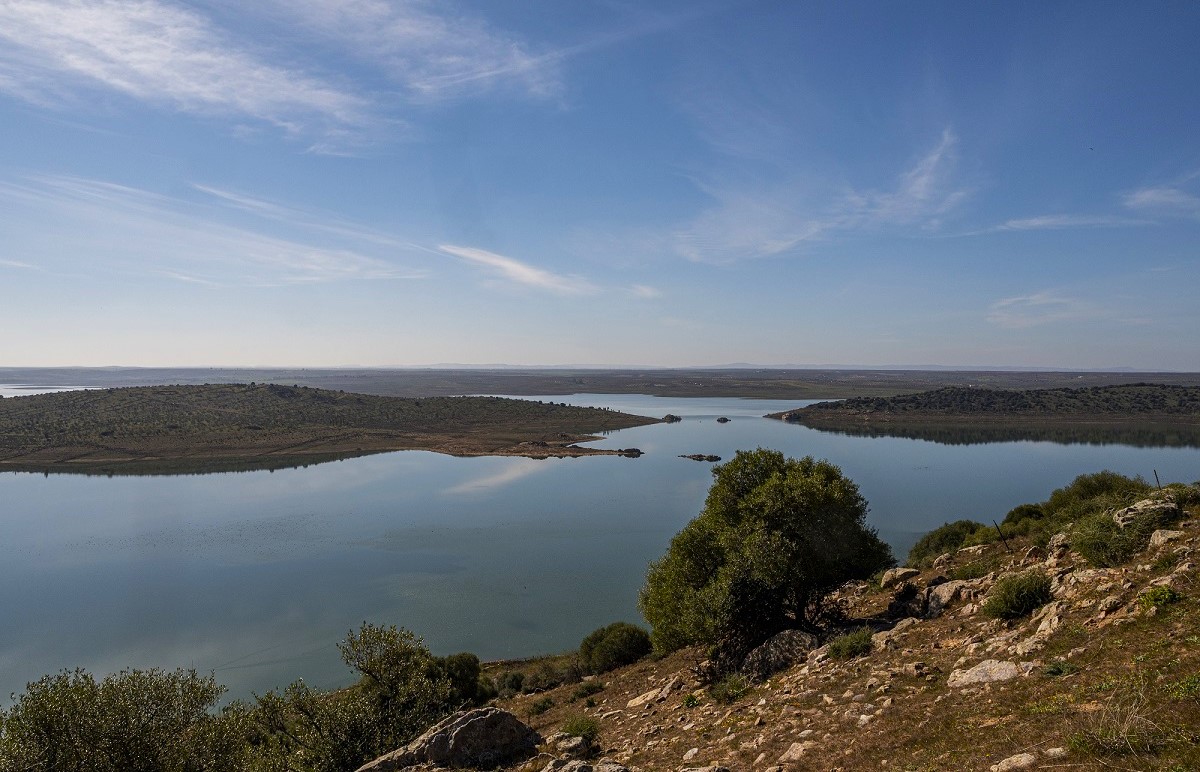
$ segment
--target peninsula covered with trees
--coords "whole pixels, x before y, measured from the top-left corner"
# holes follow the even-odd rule
[[[577,443],[598,439],[596,433],[653,423],[657,420],[604,409],[491,397],[406,398],[375,396],[299,386],[246,384],[154,386],[83,390],[0,399],[0,471],[78,471],[98,473],[172,473],[285,467],[383,451],[420,449],[462,456],[499,455],[550,457],[614,454],[621,451],[581,447]]]
[[[1095,387],[1013,390],[971,387],[947,387],[918,393],[888,397],[856,397],[834,402],[823,402],[769,416],[818,428],[835,428],[850,423],[908,423],[960,421],[969,422],[1023,421],[1077,423],[1121,423],[1163,421],[1200,425],[1200,387],[1162,384],[1138,383]]]

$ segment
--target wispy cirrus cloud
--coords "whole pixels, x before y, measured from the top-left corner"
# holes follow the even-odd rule
[[[1050,292],[1040,292],[1032,294],[1001,299],[992,304],[986,318],[988,322],[1008,329],[1021,329],[1059,322],[1083,318],[1093,313],[1087,304],[1077,299],[1063,296]]]
[[[85,88],[105,88],[150,103],[162,104],[190,113],[234,115],[266,122],[293,132],[314,121],[327,126],[359,126],[368,120],[369,106],[363,97],[295,67],[271,63],[262,55],[241,44],[197,12],[156,0],[10,0],[0,4],[0,87],[23,98],[49,102],[75,99]]]
[[[444,244],[437,247],[440,252],[456,257],[476,266],[484,268],[490,275],[507,282],[564,295],[594,294],[599,291],[598,287],[582,277],[557,274],[516,259],[477,248]]]
[[[628,288],[628,293],[637,298],[646,299],[654,299],[662,297],[662,291],[654,287],[640,284],[634,284]]]
[[[1022,231],[1121,227],[1143,225],[1148,223],[1142,219],[1105,215],[1050,214],[1023,218],[1010,219],[984,232]]]
[[[348,280],[421,278],[426,274],[364,251],[347,240],[310,240],[229,224],[217,214],[191,202],[104,181],[64,176],[41,176],[22,184],[0,183],[0,200],[6,203],[0,221],[11,217],[7,228],[11,238],[28,244],[27,251],[44,250],[47,260],[70,263],[74,271],[158,276],[183,282],[216,286],[268,286]],[[41,223],[54,223],[53,232],[47,233]]]
[[[806,242],[833,237],[839,233],[901,226],[906,227],[936,228],[941,217],[963,202],[969,191],[953,184],[957,139],[952,131],[946,128],[935,147],[897,177],[892,190],[851,190],[825,196],[822,203],[799,182],[752,188],[700,184],[701,189],[717,202],[671,236],[677,254],[697,262],[726,263],[743,259],[783,254]]]
[[[1200,196],[1189,192],[1178,186],[1159,186],[1142,188],[1130,192],[1123,197],[1123,202],[1126,207],[1151,214],[1195,218],[1200,219]]]
[[[561,53],[534,51],[527,42],[488,23],[482,17],[455,10],[451,5],[415,0],[384,2],[377,0],[273,0],[276,15],[287,20],[294,19],[319,38],[334,42],[340,49],[382,71],[387,78],[403,87],[412,97],[437,98],[477,93],[497,88],[514,88],[534,97],[555,96],[562,88],[558,64]]]

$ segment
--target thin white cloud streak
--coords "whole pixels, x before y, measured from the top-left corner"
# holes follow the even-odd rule
[[[24,270],[42,270],[38,266],[21,261],[6,259],[0,259],[0,267]]]
[[[692,261],[718,264],[787,253],[803,243],[846,232],[900,226],[939,227],[941,217],[959,205],[969,192],[953,186],[950,179],[955,165],[957,138],[947,128],[936,146],[897,178],[895,189],[888,191],[848,191],[821,206],[805,203],[803,185],[792,184],[746,190],[700,184],[701,189],[718,202],[672,236],[674,251]]]
[[[654,287],[640,284],[634,284],[629,289],[630,294],[637,298],[646,299],[656,299],[662,297],[662,291]]]
[[[1135,226],[1148,224],[1146,220],[1114,216],[1094,215],[1052,214],[1023,218],[1012,219],[981,233],[1011,231],[1100,228]]]
[[[272,3],[278,19],[297,22],[316,37],[333,42],[343,52],[377,68],[407,91],[410,97],[431,99],[465,95],[510,86],[538,99],[558,95],[562,84],[555,57],[535,54],[526,42],[492,26],[480,17],[452,11],[449,6],[417,0],[386,2],[379,0],[277,0]]]
[[[366,100],[305,72],[269,63],[251,51],[244,50],[199,14],[156,0],[8,0],[0,5],[0,37],[6,41],[0,54],[0,87],[19,97],[47,104],[76,97],[86,87],[103,87],[146,102],[163,103],[189,113],[238,115],[267,122],[294,134],[311,121],[330,127],[360,127],[369,120]]]
[[[1176,187],[1168,186],[1142,188],[1124,195],[1123,202],[1126,207],[1155,214],[1200,218],[1200,197]]]
[[[43,242],[38,233],[20,233],[23,239],[46,252],[45,260],[73,263],[76,269],[158,276],[184,282],[217,286],[244,285],[267,286],[363,279],[408,279],[425,277],[425,272],[407,269],[342,244],[320,245],[226,224],[183,201],[115,184],[78,177],[37,177],[28,185],[0,184],[0,199],[25,209],[34,229],[38,222],[55,222],[52,243]],[[87,264],[78,263],[71,247],[88,256]]]
[[[492,275],[505,281],[563,295],[595,294],[599,289],[590,282],[580,277],[556,274],[516,259],[477,248],[444,244],[437,247],[439,251],[466,261],[474,265],[482,267]]]
[[[326,234],[372,245],[396,249],[410,250],[427,248],[384,232],[316,211],[298,208],[239,193],[201,184],[192,184],[194,189],[212,197],[225,204],[266,219],[282,223],[290,227]]]
[[[1086,304],[1076,299],[1065,297],[1048,292],[1038,292],[1033,294],[1002,299],[992,304],[986,318],[989,323],[1008,329],[1024,329],[1042,325],[1084,318],[1090,315],[1091,311]]]

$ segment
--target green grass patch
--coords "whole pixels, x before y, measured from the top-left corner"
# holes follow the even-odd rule
[[[982,613],[993,618],[1006,619],[1014,619],[1026,616],[1052,599],[1049,577],[1039,571],[1031,571],[1015,576],[1007,577],[996,582],[981,608]]]
[[[829,655],[835,659],[848,659],[869,654],[873,648],[872,636],[874,632],[868,627],[862,627],[856,630],[833,639],[829,645]]]
[[[1149,589],[1141,594],[1138,599],[1138,604],[1141,609],[1145,611],[1152,609],[1160,609],[1164,607],[1178,602],[1183,599],[1182,595],[1169,587],[1163,586],[1158,586]]]

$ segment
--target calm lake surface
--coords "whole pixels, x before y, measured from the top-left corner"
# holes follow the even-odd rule
[[[588,631],[614,620],[639,620],[635,599],[648,562],[662,555],[671,536],[699,511],[711,479],[711,464],[677,458],[678,454],[705,453],[730,458],[736,450],[761,446],[830,459],[858,484],[871,505],[870,519],[901,559],[918,535],[954,518],[999,519],[1015,504],[1040,500],[1079,474],[1105,469],[1187,483],[1200,479],[1200,449],[1016,442],[951,446],[912,439],[844,436],[760,418],[764,414],[799,406],[801,401],[587,395],[523,397],[606,407],[653,416],[675,413],[685,421],[614,432],[599,447],[641,447],[646,456],[537,460],[518,458],[461,459],[415,451],[383,454],[289,470],[165,477],[91,477],[79,475],[0,474],[0,511],[4,519],[0,558],[0,695],[7,696],[41,675],[80,665],[100,674],[128,667],[191,667],[215,673],[237,698],[302,679],[315,687],[334,687],[350,681],[334,644],[364,620],[411,628],[438,654],[469,650],[488,660],[570,650]]]

